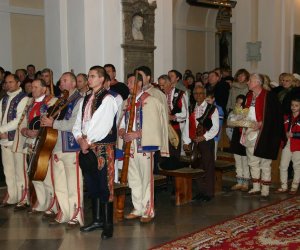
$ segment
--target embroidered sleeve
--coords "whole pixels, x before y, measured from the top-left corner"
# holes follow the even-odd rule
[[[77,115],[76,120],[73,127],[72,132],[76,140],[80,137],[82,137],[82,108],[83,102],[80,102],[79,109]]]

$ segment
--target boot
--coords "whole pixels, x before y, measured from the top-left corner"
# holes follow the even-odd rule
[[[100,199],[98,198],[92,198],[92,215],[93,219],[92,223],[91,223],[86,226],[81,227],[80,230],[82,232],[90,232],[99,229],[103,229],[103,213],[101,209]]]
[[[269,185],[262,185],[261,188],[261,196],[266,197],[270,196],[269,195]]]
[[[112,237],[113,235],[113,203],[111,202],[104,202],[106,203],[101,203],[101,205],[103,213],[103,220],[104,224],[103,227],[103,231],[101,235],[102,240],[103,239],[107,239]]]
[[[256,182],[254,182],[253,185],[253,187],[248,193],[252,195],[259,194],[261,190],[260,191],[261,187],[260,183]]]

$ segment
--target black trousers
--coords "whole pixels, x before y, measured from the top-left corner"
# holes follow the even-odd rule
[[[215,148],[215,144],[213,138],[212,140],[199,142],[196,146],[197,150],[200,154],[200,158],[198,158],[192,166],[194,168],[199,168],[203,169],[205,172],[205,176],[196,180],[199,191],[201,193],[208,196],[214,196],[215,188],[215,153],[214,155]]]

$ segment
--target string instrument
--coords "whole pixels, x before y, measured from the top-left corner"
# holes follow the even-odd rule
[[[48,164],[53,150],[55,146],[57,141],[58,131],[50,127],[40,127],[39,132],[37,136],[31,152],[28,156],[28,170],[27,170],[30,180],[38,181],[42,181],[45,179],[48,169]],[[50,118],[50,117],[55,119],[60,112],[60,111],[64,109],[68,104],[67,100],[69,95],[68,91],[65,90],[61,98],[59,98],[51,109],[48,110],[47,117]]]
[[[197,148],[198,143],[194,141],[192,141],[191,146],[191,152],[190,159],[191,163],[196,163],[194,162],[198,161],[196,160],[201,158],[201,155],[198,149]],[[198,123],[198,125],[196,129],[196,137],[202,136],[204,133],[204,129],[202,124],[200,123]]]
[[[215,109],[215,106],[213,105],[208,104],[207,107],[207,108],[204,113],[200,118],[197,118],[198,124],[196,128],[196,137],[199,137],[204,135],[205,133],[205,131],[209,131],[211,128],[213,124],[211,119],[207,119],[211,116]],[[197,148],[198,143],[193,141],[191,145],[191,154],[190,159],[191,157],[191,163],[195,163],[197,160],[201,158],[201,155],[199,151]]]
[[[171,145],[172,145],[176,150],[178,146],[180,141],[179,138],[178,134],[171,124],[169,122],[168,127],[168,138]]]
[[[136,72],[133,92],[131,96],[130,108],[130,112],[128,126],[127,133],[132,132],[133,124],[135,116],[135,105],[137,89],[138,81],[138,72]],[[130,152],[131,140],[130,142],[126,142],[125,147],[124,157],[123,161],[123,165],[121,173],[121,178],[120,180],[121,184],[125,185],[127,184],[128,166],[129,166]],[[124,215],[125,199],[126,195],[124,191],[118,198],[117,201],[117,220],[123,220]]]
[[[50,91],[51,95],[55,96],[53,95],[55,95],[54,90],[53,76],[53,72],[51,69],[50,74]]]

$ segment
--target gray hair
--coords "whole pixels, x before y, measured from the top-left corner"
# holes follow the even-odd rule
[[[259,83],[261,85],[263,85],[264,81],[264,76],[262,74],[256,73],[252,73],[250,76],[250,78],[254,77]]]
[[[170,79],[168,75],[164,74],[160,76],[159,75],[158,80],[162,79],[166,81],[170,81]]]

